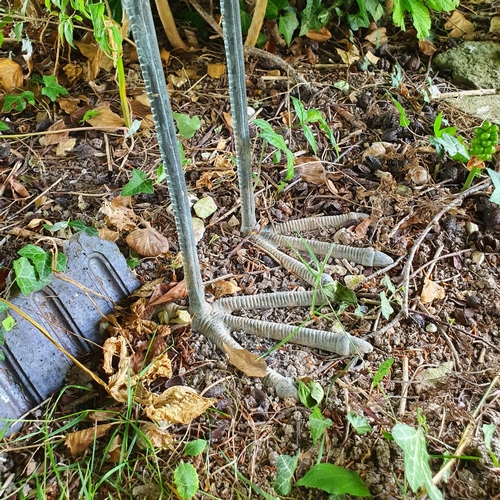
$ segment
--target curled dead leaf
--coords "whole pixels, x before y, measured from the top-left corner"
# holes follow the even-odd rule
[[[449,36],[452,38],[459,38],[463,36],[474,32],[474,27],[473,23],[468,20],[459,10],[454,10],[449,20],[445,24],[445,29],[450,31]]]
[[[148,448],[149,446],[142,440],[142,435],[148,439],[150,444],[155,448],[163,448],[167,447],[174,442],[174,437],[169,433],[154,423],[150,422],[144,422],[140,427],[142,434],[138,436],[140,438],[138,439],[139,445],[143,448]]]
[[[100,209],[100,212],[106,216],[106,224],[114,226],[120,231],[126,230],[129,231],[136,229],[137,225],[136,224],[137,216],[133,210],[115,202],[116,198],[111,203],[106,201]]]
[[[316,156],[312,156],[310,157],[300,157],[295,159],[295,172],[298,173],[303,181],[316,185],[326,184],[326,173],[322,161]]]
[[[67,129],[66,125],[62,119],[57,121],[48,128],[47,132],[57,132],[55,133],[50,133],[42,136],[39,140],[40,145],[45,146],[56,144],[67,141],[69,138],[69,133]]]
[[[75,457],[79,456],[93,444],[95,440],[107,433],[111,426],[111,424],[101,424],[91,428],[80,430],[66,435],[64,443],[69,449],[72,456]]]
[[[179,299],[187,297],[187,290],[185,280],[183,280],[173,286],[169,288],[163,295],[154,298],[148,305],[151,306],[155,306],[160,304],[169,303]]]
[[[308,31],[305,36],[310,39],[319,42],[324,42],[330,39],[332,35],[326,27],[322,27],[320,31],[312,30]]]
[[[145,408],[146,415],[153,421],[164,421],[172,423],[187,424],[202,414],[211,406],[216,402],[216,400],[202,397],[192,388],[184,386],[174,386],[169,388],[161,395],[153,394],[153,403]]]
[[[420,296],[420,300],[423,304],[430,303],[435,300],[439,300],[444,299],[446,295],[443,287],[430,279],[426,278],[424,284],[421,295]]]
[[[0,85],[5,89],[6,93],[10,93],[16,89],[22,87],[23,83],[23,70],[19,64],[7,58],[2,58],[4,59],[0,59]]]
[[[126,237],[126,241],[130,248],[137,252],[139,254],[146,257],[156,257],[169,251],[169,244],[168,239],[152,227],[148,227],[144,229],[137,229],[132,232]]]
[[[242,290],[234,279],[232,279],[228,281],[223,280],[213,283],[210,288],[215,298],[219,298],[223,296],[232,294]]]
[[[105,227],[103,227],[98,230],[99,239],[100,238],[107,241],[115,242],[119,239],[120,235],[118,231],[114,231],[109,229]]]
[[[264,377],[267,370],[267,364],[264,359],[261,358],[245,349],[240,349],[234,348],[223,342],[223,347],[229,358],[229,362],[234,366],[245,373],[247,376],[254,377]]]

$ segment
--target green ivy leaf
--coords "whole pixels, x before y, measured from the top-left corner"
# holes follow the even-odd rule
[[[367,433],[371,431],[372,427],[365,417],[360,416],[353,412],[349,412],[347,415],[347,419],[356,431],[358,434],[362,435]]]
[[[349,471],[335,465],[327,463],[320,463],[312,467],[300,480],[295,483],[296,486],[304,486],[310,488],[317,488],[333,495],[341,495],[348,494],[361,497],[370,496],[370,492],[359,475],[352,471]]]
[[[288,46],[290,46],[293,39],[293,35],[299,24],[297,17],[296,9],[292,7],[288,7],[285,13],[279,19],[278,25],[279,33],[283,35]]]
[[[191,118],[188,114],[172,113],[173,117],[175,121],[180,135],[187,139],[193,137],[201,125],[201,121],[199,117],[195,115]]]
[[[269,20],[273,20],[277,18],[280,10],[285,9],[289,4],[288,0],[268,0],[266,9],[265,18]]]
[[[9,129],[9,127],[2,121],[0,121],[0,131],[10,130]]]
[[[58,83],[55,75],[47,75],[43,77],[43,81],[44,87],[42,87],[41,93],[49,98],[54,103],[58,97],[62,95],[68,95],[68,91],[62,86]]]
[[[188,456],[196,456],[201,454],[205,449],[207,445],[207,441],[203,439],[197,439],[199,440],[194,440],[187,443],[184,450],[184,454]]]
[[[325,430],[332,426],[333,424],[332,420],[328,418],[324,418],[318,406],[315,406],[309,418],[311,437],[314,445],[322,437],[325,432]]]
[[[147,179],[146,175],[143,171],[136,169],[132,169],[132,177],[130,181],[126,184],[122,190],[121,195],[124,196],[131,196],[142,193],[149,194],[153,194],[154,192],[153,182],[151,179]]]
[[[186,499],[191,499],[195,495],[199,488],[199,480],[197,472],[193,465],[185,462],[181,461],[174,472],[174,483],[181,498]]]
[[[300,451],[293,457],[286,455],[279,455],[277,460],[276,469],[276,478],[273,484],[274,489],[279,495],[286,496],[290,493],[292,485],[291,482],[294,473],[297,467],[300,453]]]
[[[13,266],[16,277],[16,282],[20,289],[23,294],[27,296],[33,291],[43,288],[43,286],[39,288],[40,281],[36,273],[35,268],[29,261],[26,257],[22,257],[13,261]]]
[[[81,221],[77,219],[78,220],[70,221],[68,222],[68,226],[80,232],[84,232],[86,234],[90,236],[98,236],[99,234],[97,229],[88,226]]]
[[[417,31],[417,37],[421,40],[429,35],[431,24],[431,20],[429,11],[421,0],[394,0],[393,23],[405,30],[405,24],[404,20],[406,11],[411,14],[413,24]]]
[[[412,490],[416,493],[421,487],[425,487],[428,495],[431,500],[442,500],[443,496],[432,480],[432,473],[429,464],[429,456],[427,452],[425,437],[421,429],[415,429],[405,424],[396,424],[392,430],[392,435],[395,441],[403,451],[404,455],[405,472],[405,476]]]
[[[2,320],[2,327],[8,332],[12,330],[12,329],[16,324],[16,322],[12,316],[8,315],[7,317]]]
[[[324,395],[324,391],[322,387],[319,383],[314,381],[309,381],[306,385],[302,380],[298,379],[298,392],[299,400],[308,408],[313,408],[321,403],[323,399]]]
[[[357,297],[355,293],[347,287],[341,284],[337,281],[328,284],[323,287],[323,291],[325,295],[337,303],[344,303],[348,305],[357,305]]]
[[[390,373],[390,370],[394,362],[394,358],[390,358],[381,363],[376,373],[372,382],[372,388],[374,388],[378,386],[381,381],[386,375]]]
[[[29,91],[24,91],[18,95],[10,94],[4,95],[4,102],[3,111],[9,112],[13,109],[19,112],[23,111],[27,108],[27,103],[34,105],[35,101],[33,92]]]
[[[9,309],[9,307],[5,302],[1,302],[0,300],[0,315]]]

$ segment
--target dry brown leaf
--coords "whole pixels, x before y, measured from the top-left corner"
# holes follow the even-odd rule
[[[176,71],[177,75],[182,78],[194,79],[198,79],[199,77],[198,73],[199,69],[198,67],[194,66],[188,66]]]
[[[420,296],[420,300],[423,304],[430,303],[434,300],[440,300],[445,298],[445,291],[442,286],[427,278],[425,278],[424,285]]]
[[[369,228],[373,221],[372,221],[371,217],[368,217],[365,219],[357,225],[355,231],[356,239],[361,239],[365,237]]]
[[[231,113],[227,112],[223,112],[223,119],[230,132],[233,133],[233,119]]]
[[[219,298],[223,296],[232,294],[242,290],[234,279],[232,279],[228,281],[221,280],[223,281],[218,281],[212,284],[210,288],[215,298]]]
[[[21,66],[17,63],[7,58],[2,58],[4,59],[0,59],[0,83],[6,92],[6,93],[10,93],[16,89],[22,87],[23,83],[23,72]]]
[[[67,129],[66,125],[62,119],[57,121],[49,127],[47,131],[54,132],[61,131],[57,133],[52,133],[42,136],[39,140],[40,145],[45,146],[56,144],[67,141],[69,137],[69,133]]]
[[[31,219],[27,225],[25,227],[28,229],[32,229],[40,227],[43,224],[51,224],[49,220],[38,218],[33,218],[35,219]]]
[[[298,173],[303,181],[316,185],[326,184],[326,173],[322,161],[316,156],[311,156],[309,157],[302,157],[296,158],[294,162],[295,166],[295,172]]]
[[[359,49],[353,44],[347,41],[347,45],[348,51],[336,47],[337,52],[341,58],[344,63],[349,66],[360,59],[359,53]]]
[[[119,462],[121,457],[122,443],[122,439],[120,434],[116,434],[111,441],[107,447],[107,451],[108,453],[107,458],[106,456],[107,461],[115,463]]]
[[[134,348],[135,352],[131,360],[131,368],[133,372],[137,374],[145,367],[150,364],[153,359],[163,354],[168,348],[168,347],[163,334],[155,337],[152,342],[146,341],[138,341]],[[170,327],[167,325],[160,325],[167,328],[166,334],[170,333]],[[171,374],[167,377],[170,378]],[[170,374],[171,372],[171,366],[170,368]]]
[[[66,98],[61,98],[57,101],[61,109],[65,112],[70,115],[75,112],[78,108],[80,103],[80,98],[70,97]]]
[[[126,241],[130,248],[137,252],[139,254],[146,257],[155,257],[167,253],[169,249],[169,240],[152,227],[148,227],[144,229],[137,229],[132,232],[126,237]]]
[[[223,342],[223,347],[229,358],[229,362],[234,366],[245,373],[247,376],[254,377],[264,377],[267,370],[267,365],[264,359],[261,358],[245,349],[240,349],[234,348]]]
[[[98,231],[99,238],[100,238],[107,241],[115,242],[119,239],[120,235],[118,231],[114,231],[105,227],[101,227]]]
[[[93,444],[95,440],[104,435],[108,431],[112,424],[101,424],[94,427],[70,433],[66,435],[64,443],[69,449],[72,456],[75,457],[79,456]]]
[[[473,23],[466,19],[464,15],[459,10],[454,10],[449,20],[445,24],[445,29],[450,31],[449,36],[452,38],[459,38],[463,36],[474,32],[474,27]]]
[[[115,131],[119,128],[124,126],[124,120],[120,116],[115,113],[107,106],[99,106],[93,110],[98,112],[97,116],[93,116],[86,120],[89,124],[98,129],[101,127],[107,127],[102,130],[109,132]]]
[[[429,56],[433,55],[436,51],[437,50],[430,40],[419,40],[418,43],[419,51],[423,54],[427,56]]]
[[[218,79],[222,78],[225,75],[226,71],[226,65],[221,63],[217,63],[215,64],[208,64],[207,69],[207,73],[211,78]]]
[[[383,44],[385,44],[388,40],[385,27],[377,27],[371,31],[365,36],[365,40],[370,42],[374,47],[378,47]]]
[[[491,19],[490,24],[489,32],[499,32],[500,30],[500,16],[495,16]]]
[[[167,82],[171,85],[179,88],[181,87],[188,82],[188,78],[184,77],[179,77],[173,74],[169,74],[167,77]]]
[[[165,294],[148,303],[148,306],[155,306],[161,304],[172,302],[179,299],[187,297],[187,293],[186,284],[184,280],[182,280],[173,287],[168,290]]]
[[[312,30],[309,31],[304,35],[308,38],[315,41],[320,42],[324,42],[330,39],[332,35],[326,27],[322,27],[320,31]]]
[[[154,358],[152,362],[145,373],[141,377],[141,382],[148,385],[158,378],[163,378],[170,379],[172,376],[172,368],[170,360],[167,352],[165,352]]]
[[[170,446],[174,441],[174,437],[169,433],[154,423],[150,422],[145,422],[139,427],[142,433],[149,441],[151,445],[155,448],[164,448]],[[140,437],[139,440],[139,445],[144,448],[148,447]]]
[[[136,224],[137,216],[133,210],[114,202],[116,198],[112,202],[106,201],[99,211],[106,216],[106,224],[114,226],[120,231],[126,230],[129,231],[136,229],[137,225]]]
[[[58,143],[56,149],[56,156],[60,157],[62,156],[66,156],[66,153],[72,151],[76,143],[76,138],[69,138],[65,140]]]
[[[374,66],[377,66],[378,62],[379,62],[380,58],[374,54],[374,53],[369,50],[367,50],[365,56],[368,61]]]
[[[106,374],[110,374],[114,373],[113,362],[114,356],[117,355],[120,359],[128,357],[128,351],[124,337],[111,337],[106,339],[103,345],[103,369]]]
[[[167,389],[162,395],[153,394],[153,403],[145,408],[146,415],[153,421],[164,421],[172,423],[187,424],[202,414],[217,401],[214,399],[208,399],[201,396],[192,388],[183,386],[174,386]]]
[[[70,87],[74,87],[74,86],[78,81],[79,77],[83,74],[83,68],[79,64],[73,63],[69,63],[63,66],[63,70],[67,77]]]
[[[17,195],[21,196],[23,198],[30,197],[29,193],[22,183],[21,183],[11,176],[8,180],[8,182],[11,188],[14,198],[18,199]]]

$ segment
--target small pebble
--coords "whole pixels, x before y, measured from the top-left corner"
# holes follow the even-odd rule
[[[430,323],[426,325],[426,328],[425,328],[428,333],[433,333],[437,332],[437,326],[435,324],[431,323]]]
[[[470,235],[474,233],[479,231],[479,227],[478,225],[470,221],[466,223],[466,226],[467,234]]]
[[[480,265],[484,262],[485,256],[483,252],[475,251],[472,254],[471,258],[473,263],[479,265]]]

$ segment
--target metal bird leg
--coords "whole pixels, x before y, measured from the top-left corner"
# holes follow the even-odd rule
[[[124,6],[130,19],[146,89],[150,100],[163,161],[166,167],[168,187],[173,207],[189,300],[189,310],[193,317],[193,328],[202,333],[224,351],[224,344],[234,348],[242,348],[231,336],[231,330],[245,330],[261,336],[281,340],[293,334],[291,341],[344,355],[351,354],[363,354],[373,350],[370,344],[343,331],[321,331],[233,316],[231,312],[241,309],[275,308],[297,306],[311,306],[314,292],[284,292],[245,297],[221,299],[210,305],[205,301],[202,280],[194,237],[187,189],[177,143],[177,138],[160,57],[149,1],[133,0],[124,0]],[[244,64],[238,0],[221,0],[233,122],[234,127],[241,206],[241,221],[243,233],[251,233],[249,238],[278,261],[310,283],[315,282],[306,266],[278,250],[273,244],[288,245],[282,236],[267,229],[258,234],[253,234],[257,229],[255,213],[247,107]],[[385,265],[391,262],[390,258],[372,249],[353,249],[343,247],[334,249],[351,260],[360,261],[366,265]],[[273,386],[280,397],[297,397],[295,382],[268,368],[263,381],[267,385]],[[319,219],[306,219],[283,226],[283,232],[309,229],[320,224],[340,222],[338,218],[323,218]],[[308,242],[313,250],[319,252],[325,251],[324,244]],[[327,299],[320,290],[316,292],[317,303],[325,303]],[[323,274],[322,284],[332,280],[329,276]],[[359,213],[347,217],[363,218]],[[331,245],[327,245],[326,252],[331,252]],[[293,245],[299,245],[298,241],[290,240]]]

